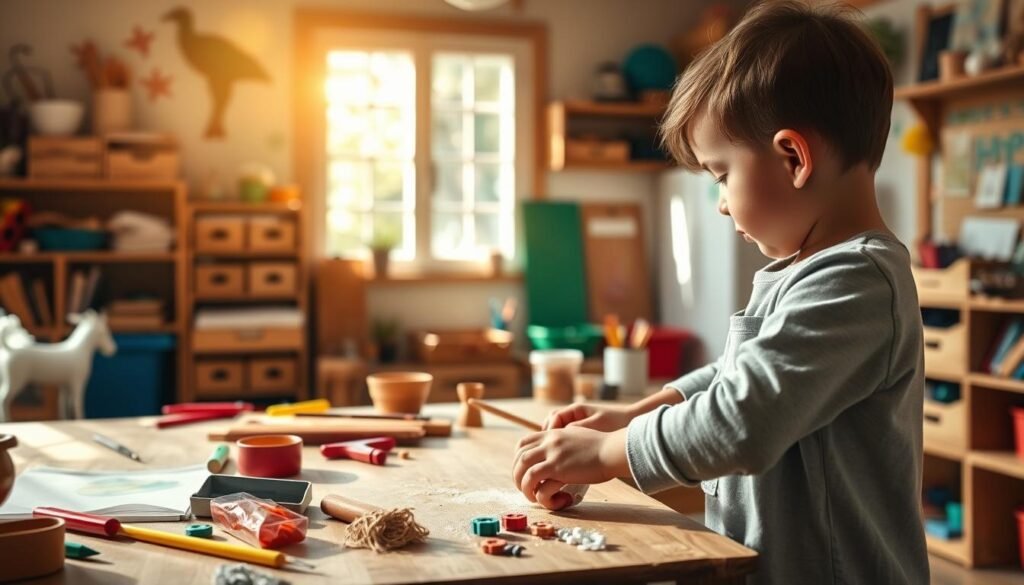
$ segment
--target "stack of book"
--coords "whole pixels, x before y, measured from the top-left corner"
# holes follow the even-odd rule
[[[149,298],[142,298],[138,299],[120,299],[112,301],[107,308],[108,325],[115,330],[148,330],[160,328],[164,323],[164,304],[162,300]]]
[[[50,304],[45,283],[39,278],[32,280],[30,296],[21,276],[12,272],[0,278],[0,304],[9,313],[16,315],[24,327],[32,331],[41,327],[51,327],[53,323],[53,310]]]

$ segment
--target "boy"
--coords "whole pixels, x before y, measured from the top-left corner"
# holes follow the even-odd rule
[[[555,510],[568,504],[561,486],[631,476],[647,494],[680,485],[700,485],[706,495],[706,521],[711,528],[761,553],[753,584],[925,584],[930,578],[920,511],[923,379],[922,328],[908,252],[885,227],[876,203],[873,182],[889,131],[893,84],[886,60],[874,41],[839,9],[783,0],[754,7],[728,36],[700,56],[678,81],[662,129],[664,141],[684,168],[708,170],[720,184],[720,211],[733,219],[738,233],[775,261],[756,274],[748,307],[731,318],[726,350],[719,360],[677,380],[657,394],[628,407],[576,405],[552,413],[544,431],[523,438],[515,458],[513,480],[527,498]]]

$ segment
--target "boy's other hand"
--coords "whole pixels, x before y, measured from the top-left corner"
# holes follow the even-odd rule
[[[618,405],[573,404],[553,411],[546,419],[543,426],[544,430],[558,429],[569,427],[582,427],[599,431],[610,432],[626,427],[635,416],[631,406]]]
[[[602,483],[624,474],[629,474],[625,451],[625,432],[606,433],[580,427],[570,427],[530,434],[521,440],[518,446],[513,468],[513,479],[515,484],[529,500],[554,510],[563,508],[567,503],[559,491],[567,484],[591,484]]]

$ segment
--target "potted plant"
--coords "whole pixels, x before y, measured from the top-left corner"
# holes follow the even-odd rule
[[[396,319],[375,318],[372,324],[372,333],[373,339],[377,347],[377,355],[380,363],[393,363],[397,360],[398,346],[399,324]]]
[[[399,241],[398,235],[388,230],[377,229],[368,245],[372,253],[375,278],[386,278],[388,275],[389,260],[391,251],[398,245]]]

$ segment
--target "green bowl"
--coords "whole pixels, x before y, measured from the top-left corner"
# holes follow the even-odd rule
[[[528,325],[527,330],[527,335],[535,349],[576,349],[583,352],[588,357],[596,354],[604,337],[602,328],[592,324],[581,324],[572,326],[551,327],[538,325]]]

